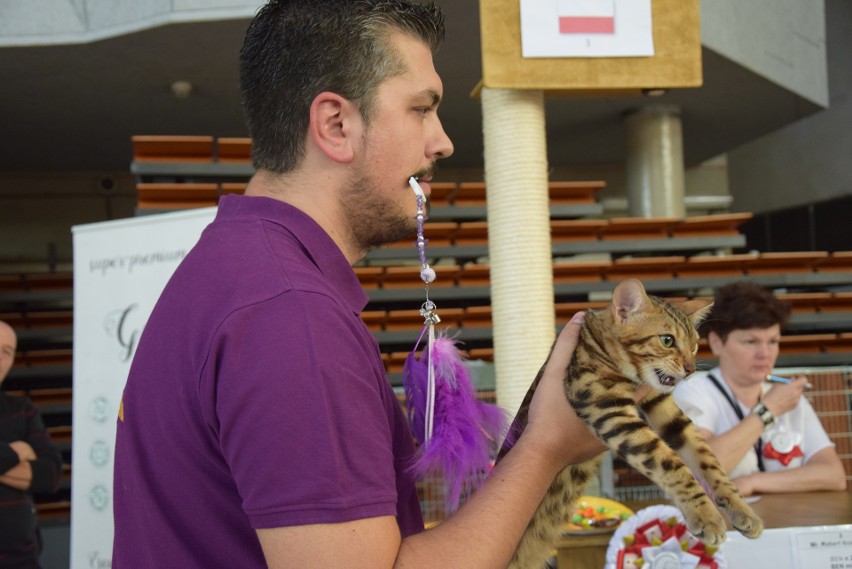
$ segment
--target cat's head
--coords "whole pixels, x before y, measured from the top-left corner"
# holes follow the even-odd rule
[[[609,310],[620,356],[616,360],[622,372],[639,384],[644,383],[663,393],[670,393],[677,383],[695,371],[695,361],[699,338],[696,328],[709,313],[713,299],[698,299],[677,303],[670,303],[662,299],[647,295],[641,282],[635,279],[628,279],[621,282],[615,289]]]

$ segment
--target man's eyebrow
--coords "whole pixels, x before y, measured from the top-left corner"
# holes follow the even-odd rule
[[[425,98],[431,99],[431,106],[436,107],[440,104],[441,100],[441,96],[436,90],[432,89],[426,89],[420,93]]]

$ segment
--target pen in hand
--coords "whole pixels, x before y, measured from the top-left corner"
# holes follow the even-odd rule
[[[787,384],[792,383],[793,380],[788,378],[772,375],[771,374],[766,376],[766,380],[771,382],[778,383],[783,383]],[[812,384],[808,382],[803,386],[807,389],[813,388]]]

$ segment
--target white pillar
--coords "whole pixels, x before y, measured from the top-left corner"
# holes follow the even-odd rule
[[[625,121],[627,144],[627,159],[626,168],[629,214],[638,217],[682,217],[686,215],[684,187],[684,169],[681,120],[679,108],[669,105],[652,105],[638,110],[626,116]]]
[[[543,92],[482,88],[485,178],[487,190],[488,233],[497,403],[514,414],[547,355],[555,338],[555,324],[545,126]]]

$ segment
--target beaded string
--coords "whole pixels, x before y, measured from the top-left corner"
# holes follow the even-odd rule
[[[409,183],[416,195],[417,205],[416,221],[417,225],[417,236],[416,245],[421,266],[420,276],[425,288],[426,299],[419,312],[424,318],[424,328],[420,335],[414,349],[416,350],[424,333],[428,331],[427,350],[428,363],[426,408],[424,416],[424,445],[428,442],[432,435],[434,420],[435,394],[435,371],[432,351],[435,339],[434,326],[442,321],[436,311],[436,305],[429,298],[429,286],[436,278],[436,271],[428,265],[426,254],[426,246],[428,241],[424,236],[424,223],[428,218],[425,213],[425,194],[415,178],[411,176]]]

